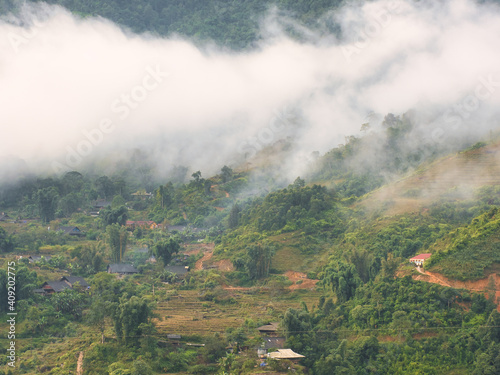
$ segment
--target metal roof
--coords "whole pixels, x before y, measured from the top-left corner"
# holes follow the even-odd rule
[[[278,359],[292,359],[305,358],[305,356],[299,354],[290,349],[279,349],[275,352],[270,353],[267,355],[271,358]]]

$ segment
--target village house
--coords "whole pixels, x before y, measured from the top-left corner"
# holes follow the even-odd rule
[[[257,328],[257,329],[263,337],[262,339],[262,343],[257,349],[257,353],[260,358],[264,358],[268,356],[268,351],[271,349],[283,349],[286,339],[285,337],[278,337],[278,330],[279,322],[272,322],[267,324]]]
[[[278,349],[277,351],[269,353],[267,358],[272,358],[277,360],[281,360],[285,359],[290,360],[295,363],[296,363],[301,360],[299,359],[305,358],[305,356],[299,354],[290,349]]]
[[[65,282],[71,286],[71,288],[77,287],[75,286],[78,285],[83,289],[85,290],[90,288],[90,286],[83,277],[73,276],[64,276],[59,280]]]
[[[430,253],[423,253],[425,254],[420,254],[410,259],[409,262],[414,264],[418,267],[419,267],[423,266],[424,262],[431,257],[432,254]]]
[[[264,337],[262,343],[259,347],[255,348],[257,349],[257,353],[259,358],[263,358],[267,357],[268,351],[272,349],[283,349],[285,344],[286,338],[284,337]]]
[[[82,277],[72,276],[64,276],[58,280],[48,281],[43,283],[41,288],[33,290],[36,294],[48,295],[61,292],[67,289],[73,289],[83,291],[88,290],[90,287],[88,283]],[[79,284],[79,288],[75,287]]]
[[[135,274],[140,272],[133,266],[134,265],[121,263],[122,264],[109,264],[107,267],[107,272],[109,273],[123,275],[130,275]]]
[[[139,191],[135,193],[132,193],[131,195],[132,197],[137,200],[144,200],[152,198],[152,193],[148,193],[145,191]]]
[[[99,200],[94,202],[93,207],[99,211],[101,209],[105,208],[112,205],[110,201],[103,200]]]
[[[188,273],[190,269],[189,266],[177,266],[173,265],[171,266],[167,266],[166,265],[165,270],[174,274],[180,276],[184,275]]]
[[[266,335],[270,337],[277,337],[278,331],[279,322],[272,322],[258,328],[257,329],[260,333]]]
[[[71,236],[76,236],[81,237],[79,236],[84,236],[84,234],[78,227],[74,226],[62,226],[57,230],[65,233],[63,234],[67,234]]]

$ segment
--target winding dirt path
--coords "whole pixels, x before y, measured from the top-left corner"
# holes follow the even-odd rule
[[[78,360],[77,362],[77,366],[76,375],[83,375],[83,362],[84,352],[82,351],[80,351]]]
[[[413,279],[437,284],[457,289],[466,289],[470,291],[484,293],[488,299],[488,295],[491,291],[489,288],[491,283],[490,279],[493,278],[495,290],[495,301],[492,301],[497,305],[497,309],[500,313],[500,275],[493,273],[489,275],[485,278],[473,281],[462,281],[450,279],[436,272],[424,271],[417,267],[417,271],[422,275],[413,275]]]
[[[205,261],[207,261],[212,258],[213,254],[213,247],[211,251],[206,251],[202,258],[198,260],[195,264],[195,270],[198,271],[203,270],[203,265]]]

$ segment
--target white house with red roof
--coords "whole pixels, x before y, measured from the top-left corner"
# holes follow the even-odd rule
[[[420,254],[416,256],[411,258],[409,261],[419,267],[423,265],[425,261],[426,260],[430,258],[432,254],[430,253],[423,253],[425,254]]]

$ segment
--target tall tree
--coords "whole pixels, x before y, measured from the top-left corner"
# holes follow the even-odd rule
[[[233,171],[231,168],[225,165],[224,165],[221,171],[222,182],[224,183],[229,181],[232,179]]]
[[[115,188],[113,183],[109,177],[107,176],[102,176],[95,180],[95,187],[99,195],[105,199],[109,199],[113,195]]]
[[[236,228],[239,224],[240,214],[241,210],[238,204],[235,204],[232,208],[229,214],[228,221],[228,226],[231,230],[232,229]]]
[[[55,211],[57,206],[58,194],[56,188],[52,187],[44,188],[38,190],[36,194],[36,200],[38,204],[39,211],[41,219],[44,223],[48,223],[55,218]]]
[[[120,298],[120,302],[113,314],[114,325],[116,334],[120,340],[122,340],[128,343],[137,342],[142,334],[142,323],[149,323],[149,319],[152,313],[151,308],[145,299],[140,298],[136,296],[129,297],[125,295]]]
[[[108,207],[102,210],[99,217],[102,217],[104,222],[106,226],[116,223],[120,225],[125,225],[128,217],[128,210],[126,206],[122,205],[122,206],[114,208]]]
[[[1,226],[0,229],[0,252],[5,252],[12,251],[14,248],[14,244],[13,237],[6,232]]]
[[[258,244],[249,246],[247,247],[246,262],[246,267],[248,275],[251,279],[258,279],[263,278],[268,276],[271,263],[272,257],[275,253],[275,248],[266,243]]]
[[[180,245],[178,241],[171,237],[170,238],[162,240],[155,244],[153,249],[156,257],[162,260],[165,267],[171,260],[174,253],[178,253],[180,249]]]
[[[117,224],[113,224],[106,227],[107,241],[110,248],[110,257],[113,262],[118,263],[122,261],[124,253],[125,253],[128,239],[128,233],[126,229]]]
[[[356,289],[360,284],[360,280],[357,274],[355,266],[341,260],[331,262],[326,268],[323,273],[322,278],[323,283],[330,286],[336,295],[339,302],[343,302],[347,301],[353,297]]]

